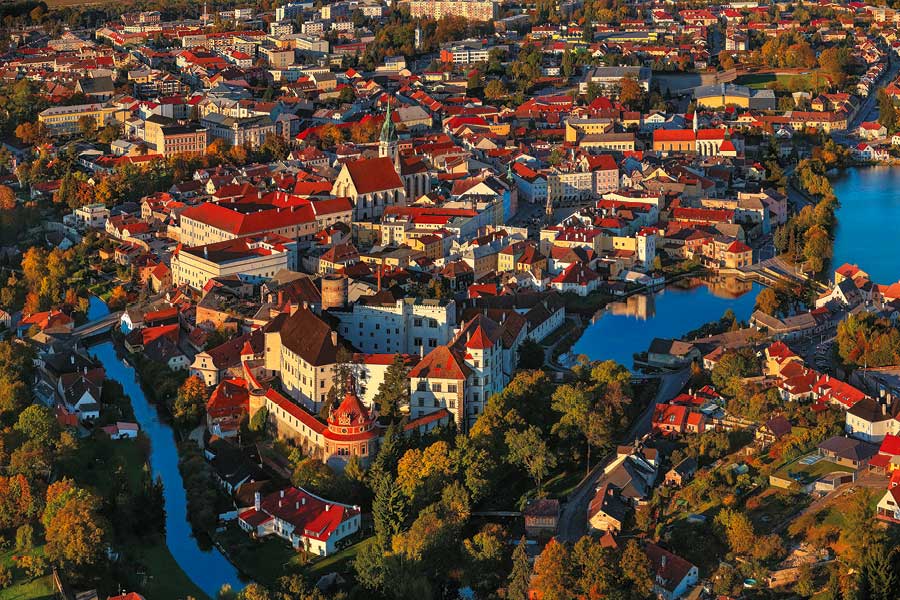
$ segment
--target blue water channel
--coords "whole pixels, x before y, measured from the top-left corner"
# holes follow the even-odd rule
[[[734,281],[707,281],[696,279],[689,283],[681,282],[654,293],[640,294],[609,305],[598,313],[571,351],[576,355],[584,354],[594,360],[614,360],[629,368],[633,368],[633,354],[646,351],[654,338],[677,338],[711,321],[717,320],[730,308],[739,320],[746,321],[752,313],[757,293],[761,289],[759,285]]]
[[[236,569],[217,549],[205,551],[200,548],[187,519],[187,502],[183,481],[178,468],[178,455],[174,432],[170,426],[161,420],[156,408],[147,399],[137,379],[135,371],[118,357],[112,341],[107,341],[91,347],[89,351],[104,365],[107,378],[118,381],[131,400],[136,420],[144,433],[151,441],[150,464],[154,477],[159,476],[163,483],[166,514],[166,542],[171,553],[186,575],[211,598],[215,598],[222,585],[228,583],[236,590],[243,588]],[[89,314],[91,320],[101,317],[109,311],[101,300],[92,297]]]
[[[837,267],[845,263],[856,264],[868,274],[875,283],[888,284],[900,281],[900,236],[895,228],[900,224],[900,169],[888,166],[850,168],[833,182],[833,189],[841,205],[836,215],[838,224],[835,235],[833,265]]]

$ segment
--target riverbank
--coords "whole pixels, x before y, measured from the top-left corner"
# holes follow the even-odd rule
[[[192,593],[190,587],[202,592],[205,597],[215,598],[222,585],[228,582],[235,590],[243,587],[235,567],[217,550],[203,551],[194,536],[187,518],[187,503],[183,480],[178,469],[178,455],[174,430],[161,419],[156,407],[149,402],[134,369],[121,360],[112,341],[106,341],[89,349],[105,367],[108,378],[119,382],[125,394],[130,398],[136,420],[141,430],[150,441],[149,463],[154,477],[162,479],[166,513],[166,546],[174,564],[168,565],[172,577],[165,572],[160,573],[160,580],[172,580],[180,570],[191,583],[177,593],[182,597]],[[169,595],[151,595],[147,597],[174,597]]]

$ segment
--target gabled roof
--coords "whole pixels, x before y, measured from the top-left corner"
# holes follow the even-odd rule
[[[386,157],[350,161],[344,164],[358,194],[366,194],[375,192],[402,188],[403,184],[390,158]]]

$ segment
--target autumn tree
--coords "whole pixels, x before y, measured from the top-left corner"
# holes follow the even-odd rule
[[[570,557],[567,548],[553,537],[535,561],[534,568],[534,576],[531,582],[531,588],[535,590],[543,600],[568,600],[572,598],[572,590]]]
[[[774,289],[766,287],[761,290],[757,296],[755,306],[756,309],[770,315],[777,315],[780,308],[780,302]]]
[[[455,467],[451,459],[449,445],[444,441],[437,441],[423,450],[411,449],[406,451],[400,459],[397,465],[397,484],[413,505],[420,505],[424,504],[433,497],[443,488],[453,475]]]
[[[0,529],[8,530],[22,526],[37,515],[40,509],[40,499],[35,493],[27,478],[20,474],[9,477],[0,476]]]
[[[485,98],[494,102],[502,100],[508,97],[508,92],[501,79],[492,79],[485,85],[484,92]]]
[[[46,542],[45,552],[48,559],[60,565],[67,570],[88,567],[98,562],[102,557],[106,542],[105,524],[99,515],[100,500],[91,493],[76,487],[66,480],[52,484],[48,489],[44,518]],[[56,489],[57,483],[63,483],[63,489]]]
[[[619,102],[633,110],[640,109],[643,99],[643,90],[637,80],[631,77],[623,77],[619,82]]]
[[[36,122],[23,122],[18,125],[15,130],[16,137],[25,144],[40,144],[47,140],[49,136],[46,128],[42,123]]]
[[[177,396],[173,405],[173,417],[181,427],[191,427],[198,423],[204,412],[207,399],[207,392],[205,383],[199,376],[193,375],[186,379],[179,388]]]
[[[0,210],[11,210],[16,207],[17,204],[15,192],[8,186],[4,185],[0,185]]]
[[[824,268],[827,260],[831,257],[832,251],[831,241],[826,230],[818,225],[813,225],[806,233],[806,239],[803,252],[807,267],[816,274]]]

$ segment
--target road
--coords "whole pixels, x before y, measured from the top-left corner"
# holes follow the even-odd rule
[[[900,62],[891,58],[888,68],[884,75],[877,83],[866,98],[862,102],[854,117],[848,122],[846,131],[838,131],[832,132],[832,138],[839,143],[850,146],[854,146],[858,141],[855,136],[852,135],[863,121],[870,121],[876,119],[878,115],[877,104],[877,92],[895,79],[900,71]]]
[[[587,533],[587,511],[605,467],[615,458],[615,453],[610,453],[601,460],[578,486],[563,506],[560,515],[557,538],[563,541],[575,542]],[[621,443],[629,443],[640,438],[650,431],[652,415],[656,404],[667,402],[676,396],[683,389],[690,377],[690,371],[686,369],[678,372],[662,374],[657,395],[630,429]]]

